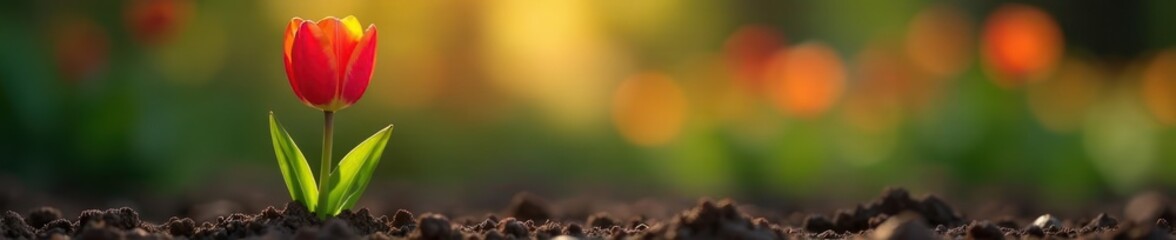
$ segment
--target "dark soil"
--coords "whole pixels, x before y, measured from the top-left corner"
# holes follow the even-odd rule
[[[532,195],[517,195],[503,217],[491,215],[457,222],[443,215],[429,213],[417,214],[401,209],[392,216],[374,216],[366,209],[346,211],[334,218],[319,220],[300,203],[288,203],[281,209],[269,207],[252,214],[237,213],[219,217],[214,221],[199,223],[191,219],[174,217],[158,224],[142,221],[137,212],[129,208],[84,211],[75,217],[67,218],[58,210],[47,207],[31,210],[24,215],[8,210],[0,217],[0,239],[227,239],[250,238],[279,239],[603,239],[828,239],[855,238],[894,239],[972,239],[1078,238],[1101,239],[1173,239],[1172,223],[1176,218],[1170,201],[1160,194],[1141,194],[1127,204],[1121,218],[1102,213],[1087,220],[1060,220],[1046,214],[1030,221],[967,219],[933,194],[915,198],[904,189],[888,189],[873,201],[837,211],[830,215],[810,214],[798,227],[745,213],[738,204],[730,200],[701,200],[695,206],[667,219],[634,218],[627,221],[611,218],[608,213],[596,213],[581,221],[571,220],[557,221],[547,202]]]

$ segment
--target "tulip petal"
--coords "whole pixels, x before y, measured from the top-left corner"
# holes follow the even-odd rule
[[[296,77],[293,72],[293,69],[291,65],[291,50],[294,44],[296,34],[301,25],[306,21],[300,18],[296,17],[289,22],[285,32],[283,50],[283,58],[288,79],[296,95],[301,99],[303,98],[295,83],[297,82]]]
[[[353,17],[347,17],[351,20],[344,21],[334,17],[328,17],[321,20],[317,23],[334,49],[336,55],[336,59],[340,59],[338,69],[345,69],[347,63],[343,61],[348,59],[362,35],[353,35],[348,22],[355,24],[359,22]],[[340,78],[344,77],[340,71]]]
[[[297,77],[292,85],[304,102],[312,107],[321,108],[329,106],[333,101],[338,90],[339,75],[338,60],[328,39],[320,28],[314,24],[302,24],[295,37],[291,52],[291,60],[292,74]]]
[[[319,20],[316,22],[317,26],[321,29],[326,37],[328,43],[333,42],[336,36],[336,28],[342,25],[339,19],[332,16],[330,16]]]
[[[367,88],[371,79],[375,62],[377,39],[377,33],[375,25],[370,25],[349,61],[346,70],[346,75],[343,81],[342,92],[341,97],[344,105],[349,105],[359,100],[362,96]]]
[[[361,39],[364,33],[362,27],[356,17],[350,15],[340,20],[342,23],[350,39],[354,39],[357,43]]]
[[[288,24],[285,32],[284,41],[284,56],[288,62],[290,54],[295,38],[293,37],[297,34],[298,30],[303,23],[308,21],[302,19],[295,16]]]

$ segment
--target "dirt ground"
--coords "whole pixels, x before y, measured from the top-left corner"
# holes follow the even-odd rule
[[[233,239],[259,237],[267,239],[847,239],[989,239],[1064,238],[1113,239],[1172,239],[1174,216],[1171,202],[1163,195],[1152,193],[1138,195],[1126,204],[1121,213],[1104,213],[1084,219],[1059,219],[1045,213],[1033,219],[970,219],[961,215],[950,205],[935,195],[913,196],[902,188],[890,188],[871,201],[844,208],[831,213],[808,213],[799,224],[791,224],[762,208],[740,204],[728,199],[712,200],[705,199],[673,216],[661,218],[642,216],[620,219],[612,217],[620,214],[605,212],[592,213],[585,219],[569,219],[555,215],[546,200],[530,194],[517,194],[501,216],[447,216],[431,213],[417,213],[402,209],[391,215],[373,215],[368,209],[345,211],[335,218],[319,220],[301,204],[293,202],[278,207],[270,206],[255,212],[234,213],[201,222],[188,218],[173,217],[161,223],[145,222],[133,208],[90,210],[67,214],[51,207],[43,207],[22,212],[5,211],[0,219],[0,238],[13,239],[177,239]]]

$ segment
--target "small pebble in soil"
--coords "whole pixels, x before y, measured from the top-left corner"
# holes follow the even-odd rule
[[[905,212],[896,216],[891,217],[875,229],[873,233],[873,239],[909,239],[913,240],[928,239],[936,239],[935,233],[925,224],[923,219],[916,213],[910,212]]]
[[[1088,227],[1097,228],[1107,228],[1114,227],[1118,225],[1118,221],[1114,218],[1109,216],[1105,213],[1101,213],[1092,220],[1087,224]]]
[[[513,218],[506,218],[501,221],[499,225],[500,229],[498,230],[504,234],[504,235],[509,236],[516,238],[525,238],[529,237],[529,232],[526,226],[521,222]]]
[[[488,218],[483,221],[475,226],[475,229],[479,231],[483,231],[493,229],[497,229],[498,223],[498,222],[493,220],[493,219]]]
[[[1039,227],[1045,229],[1052,227],[1061,227],[1061,222],[1055,217],[1049,214],[1045,214],[1038,217],[1031,225]]]

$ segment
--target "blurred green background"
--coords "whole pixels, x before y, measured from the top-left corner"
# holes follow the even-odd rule
[[[7,1],[0,8],[0,183],[18,193],[113,199],[173,195],[229,187],[266,192],[275,203],[285,199],[266,126],[266,113],[273,110],[308,156],[319,156],[322,114],[301,104],[288,86],[281,58],[283,33],[289,19],[355,15],[363,25],[374,24],[380,29],[377,65],[369,90],[357,104],[336,114],[336,157],[389,122],[397,126],[369,193],[425,192],[437,198],[532,191],[558,197],[598,191],[616,195],[733,196],[748,199],[860,198],[874,195],[884,186],[898,185],[962,199],[1002,196],[1077,207],[1088,201],[1120,197],[1145,189],[1176,190],[1176,93],[1176,2],[1163,0],[1119,1],[741,1],[605,0],[601,1],[467,0],[441,1],[314,0],[204,1],[180,0],[67,1]]]

